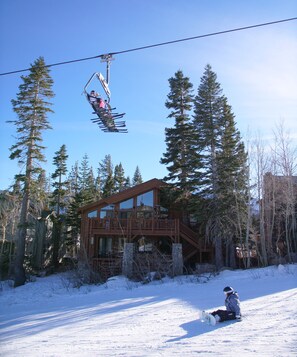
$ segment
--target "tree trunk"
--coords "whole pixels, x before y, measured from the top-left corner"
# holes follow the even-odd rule
[[[231,268],[236,269],[236,261],[235,246],[233,241],[232,240],[228,246],[229,254],[229,263]]]
[[[27,229],[28,224],[27,219],[29,203],[29,198],[28,191],[29,190],[25,189],[24,196],[22,201],[22,205],[19,226],[17,231],[16,254],[14,266],[15,279],[14,282],[14,288],[25,284],[26,278],[24,266],[25,248]]]
[[[55,220],[53,226],[52,234],[53,248],[52,265],[53,263],[54,268],[58,268],[59,264],[59,254],[60,242],[61,228],[61,224],[60,222]]]
[[[43,265],[44,247],[44,243],[46,235],[46,227],[45,220],[43,219],[39,219],[36,223],[36,229],[34,243],[34,248],[33,252],[34,252],[33,256],[34,260],[34,267],[37,269],[42,269]]]
[[[262,262],[264,266],[267,266],[268,264],[267,252],[266,245],[265,233],[264,218],[264,211],[263,207],[261,208],[260,209],[260,236],[261,250]]]
[[[223,263],[222,246],[222,239],[220,235],[218,235],[215,239],[215,261],[216,269],[219,270],[223,267]]]

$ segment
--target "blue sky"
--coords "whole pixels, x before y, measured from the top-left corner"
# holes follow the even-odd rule
[[[105,76],[105,65],[98,59],[50,68],[54,83],[53,115],[48,117],[53,129],[44,133],[45,154],[48,160],[43,166],[49,174],[53,172],[52,160],[55,152],[65,143],[69,156],[68,167],[81,160],[86,153],[95,172],[107,153],[111,155],[114,164],[122,163],[126,175],[132,177],[138,164],[144,180],[166,176],[166,168],[158,162],[165,152],[164,129],[173,125],[173,121],[167,118],[169,112],[164,106],[169,90],[168,80],[179,69],[190,78],[196,93],[205,67],[209,63],[217,74],[219,81],[236,117],[237,126],[244,138],[256,132],[269,139],[276,124],[282,120],[297,145],[297,21],[284,23],[164,46],[118,55],[111,65],[110,87],[112,95],[111,104],[124,113],[129,134],[102,133],[89,119],[93,117],[90,107],[82,93],[84,85],[94,72],[102,72]],[[230,29],[289,18],[297,17],[297,0],[291,0],[111,0],[107,1],[53,0],[1,0],[0,6],[0,73],[28,68],[39,56],[43,56],[47,64],[82,58]],[[0,77],[0,126],[0,189],[6,189],[21,169],[16,162],[9,159],[9,147],[14,144],[15,127],[5,121],[17,118],[12,110],[11,101],[18,91],[21,73]],[[102,92],[99,84],[93,88]]]

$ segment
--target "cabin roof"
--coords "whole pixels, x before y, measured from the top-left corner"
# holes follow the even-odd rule
[[[100,206],[114,204],[128,199],[132,197],[149,191],[155,188],[159,188],[167,186],[167,185],[164,181],[154,178],[150,180],[132,187],[131,187],[105,198],[103,198],[97,201],[83,206],[78,209],[78,212],[81,213],[87,212]]]

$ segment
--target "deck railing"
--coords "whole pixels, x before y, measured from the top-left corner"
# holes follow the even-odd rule
[[[178,220],[174,219],[159,219],[153,218],[149,219],[135,218],[128,219],[106,218],[102,219],[98,218],[90,218],[91,228],[93,233],[102,234],[110,234],[114,233],[121,234],[128,236],[134,233],[139,232],[153,235],[163,233],[165,234],[176,235],[178,234]]]

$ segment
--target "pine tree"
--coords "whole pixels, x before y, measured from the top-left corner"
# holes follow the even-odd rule
[[[98,197],[98,193],[97,180],[95,180],[92,167],[90,167],[89,162],[88,156],[89,155],[85,154],[82,161],[80,165],[76,161],[76,164],[72,168],[69,177],[68,177],[70,194],[66,217],[67,229],[68,234],[66,244],[69,250],[71,249],[75,255],[80,231],[81,222],[81,218],[78,212],[78,208],[84,205],[95,201]]]
[[[187,220],[187,202],[193,189],[194,181],[193,168],[195,171],[196,163],[196,153],[193,147],[195,138],[193,135],[193,128],[190,115],[193,100],[192,89],[193,86],[188,77],[185,77],[180,70],[175,73],[175,76],[169,79],[170,91],[168,95],[168,99],[165,104],[171,111],[167,118],[174,119],[174,127],[165,129],[165,133],[166,151],[160,161],[162,165],[165,164],[169,174],[163,179],[170,184],[176,189],[177,195],[176,200],[178,200],[182,206],[184,222]]]
[[[248,177],[247,156],[244,145],[241,139],[239,131],[235,127],[235,119],[230,107],[225,99],[223,111],[223,120],[224,118],[223,132],[221,140],[221,149],[218,153],[218,178],[219,194],[218,198],[219,210],[222,223],[222,229],[221,230],[224,234],[224,241],[226,248],[226,260],[225,265],[230,265],[235,268],[235,252],[234,245],[239,243],[243,247],[244,231],[247,223],[248,211]]]
[[[67,199],[67,209],[66,216],[67,232],[66,245],[68,248],[68,250],[72,250],[75,254],[78,241],[80,230],[80,225],[81,221],[77,209],[82,205],[79,186],[79,165],[77,161],[75,164],[71,169],[67,179],[69,191]]]
[[[52,175],[52,179],[58,181],[54,181],[53,184],[54,190],[52,194],[52,203],[55,208],[56,213],[56,217],[54,220],[53,235],[53,251],[52,260],[53,266],[58,267],[58,254],[60,246],[61,238],[61,232],[63,220],[63,209],[66,206],[65,197],[67,193],[67,186],[68,182],[62,178],[67,174],[67,161],[68,157],[66,147],[65,145],[62,145],[59,151],[55,152],[55,156],[53,159],[53,163],[56,167],[55,171]]]
[[[120,162],[120,164],[115,166],[114,173],[114,179],[115,187],[115,191],[118,192],[122,191],[125,187],[125,180],[126,182],[125,173],[122,165]]]
[[[100,164],[99,162],[99,173],[101,181],[101,185],[102,197],[107,197],[111,195],[115,192],[115,184],[114,179],[113,166],[112,162],[111,155],[106,155],[104,159]]]
[[[44,59],[40,57],[31,66],[29,75],[20,77],[23,82],[19,87],[19,92],[16,100],[12,100],[13,111],[18,115],[18,119],[10,122],[16,125],[17,137],[17,143],[10,148],[11,153],[10,158],[17,159],[20,164],[25,164],[25,173],[17,177],[23,181],[23,198],[17,237],[17,252],[15,262],[15,287],[25,284],[25,270],[23,264],[24,262],[26,237],[28,225],[28,217],[30,201],[36,176],[41,173],[40,163],[45,161],[42,151],[45,147],[41,145],[43,131],[51,128],[47,118],[48,113],[53,112],[50,108],[51,103],[47,101],[54,96],[52,89],[53,82],[49,74],[49,70],[45,65]]]
[[[82,204],[86,204],[92,202],[96,200],[97,192],[95,183],[95,179],[92,167],[90,167],[89,162],[88,156],[89,155],[85,154],[82,161],[80,166],[79,167],[79,175],[78,180],[80,195],[80,200]]]
[[[100,200],[102,198],[101,189],[101,179],[99,175],[97,175],[97,177],[95,179],[95,201]]]
[[[132,186],[135,186],[139,184],[143,183],[143,181],[139,167],[137,166],[134,173],[132,180]]]
[[[197,138],[195,151],[199,153],[200,167],[197,174],[197,190],[198,196],[196,208],[200,212],[204,212],[206,233],[215,246],[216,262],[217,268],[223,267],[223,245],[233,245],[233,241],[234,231],[239,228],[239,224],[235,227],[235,221],[238,222],[239,212],[239,205],[241,208],[246,197],[242,194],[246,189],[246,185],[245,176],[240,176],[245,172],[246,166],[246,157],[239,133],[235,128],[234,116],[224,96],[216,75],[212,70],[210,65],[207,65],[203,74],[196,98],[195,97],[194,124]]]
[[[127,188],[131,187],[131,181],[130,176],[127,176],[125,180],[125,182],[124,187]]]
[[[68,176],[67,178],[68,186],[68,193],[69,197],[68,199],[69,201],[78,193],[79,189],[79,165],[77,160],[73,166],[72,166]]]
[[[67,161],[68,157],[66,147],[65,145],[62,145],[59,151],[55,152],[55,156],[53,159],[53,164],[56,168],[55,172],[51,176],[52,179],[58,181],[54,181],[52,185],[54,189],[52,196],[54,205],[56,209],[56,213],[59,218],[61,212],[61,208],[65,207],[65,203],[63,200],[67,192],[67,184],[68,184],[67,180],[63,180],[63,176],[65,176],[67,172]]]

